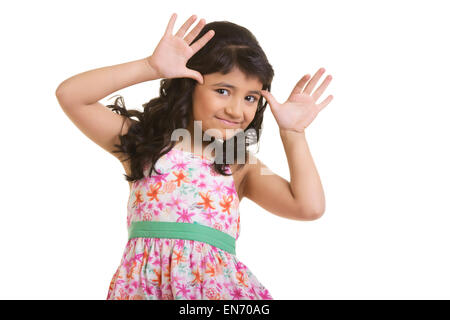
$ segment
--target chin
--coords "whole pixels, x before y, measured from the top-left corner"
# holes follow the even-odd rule
[[[240,131],[245,131],[240,126],[232,127],[223,126],[219,126],[216,124],[209,126],[203,131],[205,136],[211,136],[220,141],[228,140],[232,138],[237,135]],[[208,129],[209,133],[205,133]]]
[[[214,140],[224,142],[222,141],[226,140],[230,139],[233,135],[230,135],[226,136],[226,132],[224,130],[218,129],[213,129],[215,130],[213,134],[204,133],[204,136],[209,137],[214,137]],[[212,140],[211,138],[210,140],[206,140],[211,142]],[[216,132],[219,131],[220,133]]]

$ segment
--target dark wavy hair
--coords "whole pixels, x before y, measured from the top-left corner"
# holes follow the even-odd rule
[[[150,176],[153,170],[158,173],[155,167],[157,160],[172,149],[177,142],[171,140],[172,132],[176,129],[182,128],[187,129],[193,119],[192,106],[192,94],[198,81],[191,78],[160,79],[159,97],[153,98],[147,103],[143,104],[143,112],[136,110],[127,110],[123,99],[120,95],[112,105],[106,106],[124,117],[124,124],[127,119],[133,120],[127,133],[119,136],[121,145],[113,145],[119,149],[112,152],[121,152],[129,157],[123,161],[130,161],[131,176],[124,175],[127,181],[132,182],[142,179],[144,175],[144,167],[151,162]],[[211,29],[215,32],[214,36],[197,52],[188,60],[186,67],[197,71],[204,75],[219,72],[225,75],[235,67],[247,76],[257,78],[263,85],[263,89],[270,91],[274,71],[261,47],[255,37],[248,29],[227,21],[215,21],[205,25],[191,44],[195,42]],[[259,142],[263,115],[267,105],[262,96],[258,101],[256,113],[253,120],[245,130],[245,163],[248,158],[248,146]],[[221,144],[223,158],[219,162],[217,157],[211,165],[215,171],[223,175],[228,175],[226,165],[226,148],[229,142],[234,148],[234,160],[237,156],[237,134]],[[245,165],[240,163],[238,169]],[[137,120],[131,119],[134,116]],[[214,137],[210,138],[214,142]]]

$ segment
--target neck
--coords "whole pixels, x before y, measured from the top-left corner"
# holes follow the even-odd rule
[[[202,141],[202,142],[201,146],[197,146],[197,149],[194,148],[194,125],[193,121],[191,121],[187,128],[190,134],[190,142],[189,139],[182,139],[182,142],[178,143],[183,150],[191,152],[195,154],[204,154],[204,151],[207,146],[210,145],[211,141],[203,141],[203,137],[204,133],[203,131],[201,132],[202,136],[200,137]],[[212,154],[211,156],[215,157],[215,152],[216,151],[212,150]]]

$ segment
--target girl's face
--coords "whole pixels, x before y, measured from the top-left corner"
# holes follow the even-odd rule
[[[239,69],[235,68],[226,75],[219,73],[208,74],[203,76],[204,81],[203,85],[197,83],[193,93],[193,116],[195,121],[200,121],[202,131],[215,128],[218,132],[213,131],[207,132],[210,135],[223,140],[227,140],[237,133],[238,128],[244,131],[254,118],[257,108],[258,102],[261,97],[260,91],[264,85],[256,78],[247,78]],[[193,122],[190,127],[193,128]]]

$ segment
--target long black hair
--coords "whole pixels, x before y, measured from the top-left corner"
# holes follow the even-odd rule
[[[159,158],[172,149],[177,142],[171,140],[172,132],[176,129],[182,128],[187,129],[192,120],[192,94],[198,81],[191,78],[160,79],[159,97],[154,98],[143,105],[143,112],[136,110],[127,110],[123,99],[120,95],[112,105],[106,106],[121,115],[125,116],[124,123],[127,118],[133,121],[125,135],[119,135],[120,145],[113,145],[119,149],[112,152],[121,152],[129,157],[123,161],[130,161],[131,176],[124,175],[127,181],[132,182],[139,180],[144,177],[144,167],[151,162],[150,176],[153,170],[159,174],[155,168],[155,164]],[[186,67],[197,71],[204,75],[218,72],[226,74],[236,67],[247,76],[257,78],[263,85],[263,89],[270,91],[274,71],[261,47],[255,37],[248,29],[227,21],[215,21],[205,25],[191,44],[195,42],[211,29],[215,32],[214,36],[198,51],[188,60]],[[244,131],[252,133],[245,137],[245,157],[247,162],[248,152],[248,146],[259,142],[263,115],[267,105],[262,96],[258,102],[256,113],[253,120]],[[223,159],[220,161],[216,158],[212,165],[215,171],[223,175],[228,175],[225,161],[227,141],[233,139],[230,145],[234,146],[234,157],[237,158],[237,136],[235,135],[226,141],[221,144]],[[240,164],[239,169],[245,164]],[[211,136],[212,141],[216,140]]]

